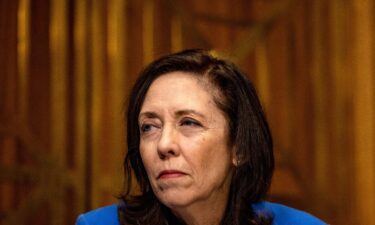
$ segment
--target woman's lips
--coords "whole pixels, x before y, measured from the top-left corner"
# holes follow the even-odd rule
[[[158,178],[158,179],[162,179],[175,178],[180,177],[185,175],[187,174],[181,171],[175,170],[165,170],[161,172],[160,171]]]

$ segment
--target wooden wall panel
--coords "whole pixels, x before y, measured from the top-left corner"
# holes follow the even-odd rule
[[[353,141],[351,137],[352,121],[350,112],[353,108],[349,106],[352,99],[348,98],[353,92],[352,88],[350,87],[352,74],[350,70],[350,60],[348,56],[349,50],[349,40],[350,29],[349,4],[343,4],[343,2],[335,0],[330,2],[330,13],[328,21],[331,28],[329,32],[330,60],[331,65],[329,72],[332,76],[332,89],[331,91],[332,105],[331,127],[336,132],[332,132],[330,137],[332,146],[330,160],[333,169],[329,175],[332,179],[331,183],[336,183],[335,194],[330,197],[330,201],[335,202],[339,205],[334,216],[336,219],[335,224],[361,224],[356,221],[357,216],[349,202],[353,201],[354,192],[350,184],[352,183],[350,176],[353,170],[349,162],[353,159]]]
[[[332,224],[375,224],[375,176],[374,67],[374,4],[370,1],[340,0],[292,1],[283,0],[271,1],[252,0],[230,1],[113,0],[61,1],[57,0],[17,1],[0,0],[0,224],[72,224],[78,213],[114,202],[122,187],[122,158],[126,150],[124,141],[123,105],[132,83],[143,66],[160,55],[186,48],[211,48],[215,54],[226,57],[241,65],[257,87],[274,135],[277,166],[270,196],[274,200],[309,211]]]
[[[12,132],[7,131],[7,127],[6,122],[13,119],[13,115],[17,112],[17,102],[15,101],[17,96],[17,86],[15,85],[17,78],[17,19],[17,12],[18,2],[12,4],[8,1],[0,1],[0,49],[8,54],[0,53],[0,74],[6,74],[8,76],[0,75],[0,163],[0,200],[0,224],[1,224],[6,212],[16,208],[17,200],[15,196],[15,184],[14,179],[3,171],[5,167],[12,167],[16,162],[17,158],[16,139]]]
[[[357,1],[353,3],[353,12],[355,20],[353,51],[353,72],[356,78],[353,82],[353,87],[355,91],[353,94],[354,138],[354,169],[354,191],[356,192],[354,204],[358,224],[375,224],[375,217],[374,215],[375,207],[375,122],[374,118],[375,112],[375,97],[374,86],[375,82],[374,51],[374,16],[373,18],[375,4],[371,1],[367,1],[359,2]]]
[[[91,146],[90,150],[92,158],[90,165],[90,185],[92,190],[90,194],[91,207],[96,207],[107,204],[114,201],[114,196],[119,194],[121,190],[122,180],[122,156],[124,152],[123,108],[125,81],[129,81],[126,74],[124,61],[127,56],[125,49],[125,40],[123,37],[126,27],[125,12],[124,8],[126,5],[121,1],[114,0],[109,2],[103,1],[94,1],[93,7],[92,30],[94,36],[91,47],[93,51],[91,61],[92,69],[91,80],[92,84],[90,96],[92,105],[90,109],[92,129],[91,131]]]
[[[1,42],[3,49],[12,47],[15,51],[15,57],[11,64],[16,68],[15,73],[8,71],[1,72],[1,78],[10,82],[1,82],[1,89],[12,95],[12,99],[8,98],[14,107],[6,106],[1,114],[1,130],[0,135],[2,156],[0,160],[1,175],[0,185],[5,187],[0,189],[2,206],[0,220],[2,224],[73,224],[78,212],[83,210],[83,205],[77,202],[83,202],[85,198],[80,191],[84,186],[80,180],[84,177],[75,160],[75,144],[69,143],[74,132],[69,133],[74,127],[70,122],[75,115],[75,108],[67,108],[73,105],[72,98],[68,96],[72,90],[73,77],[68,68],[68,55],[71,51],[72,41],[69,37],[68,27],[73,19],[68,16],[71,11],[68,4],[73,2],[49,1],[45,0],[33,1],[22,0],[18,1],[6,1],[9,5],[1,8],[16,16],[14,21],[10,14],[1,22],[11,25],[10,20],[15,22],[12,29],[6,29],[1,33],[11,37],[15,36],[14,43]],[[2,51],[2,57],[9,57],[12,51]],[[16,28],[16,33],[9,32]]]
[[[76,189],[76,197],[77,211],[82,211],[90,206],[90,201],[87,197],[87,193],[90,193],[89,175],[87,174],[89,162],[89,131],[90,127],[89,114],[89,77],[88,58],[90,53],[89,46],[88,37],[90,33],[88,19],[89,10],[87,4],[83,1],[70,1],[69,5],[75,9],[70,12],[73,18],[71,30],[72,34],[71,44],[72,58],[69,58],[70,62],[71,92],[72,97],[71,108],[73,114],[71,130],[68,132],[74,146],[72,160],[74,163],[70,167],[75,169],[73,181]]]

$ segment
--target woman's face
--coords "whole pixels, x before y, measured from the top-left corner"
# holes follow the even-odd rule
[[[140,141],[140,154],[153,190],[158,199],[169,208],[183,208],[195,205],[218,204],[221,200],[225,202],[229,193],[229,188],[232,175],[233,159],[232,147],[228,143],[228,124],[223,113],[216,105],[210,90],[205,82],[199,80],[191,74],[183,72],[172,72],[161,76],[154,81],[147,92],[139,117],[139,124],[141,136]]]

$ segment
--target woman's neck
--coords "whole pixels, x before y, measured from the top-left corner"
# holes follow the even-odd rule
[[[211,200],[203,200],[199,202],[196,202],[192,205],[185,207],[177,207],[172,209],[172,211],[175,215],[181,219],[188,225],[219,225],[223,218],[225,213],[228,199],[228,192],[227,194],[212,197]]]

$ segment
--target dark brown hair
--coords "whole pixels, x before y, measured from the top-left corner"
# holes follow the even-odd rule
[[[176,71],[188,72],[199,78],[205,78],[214,89],[218,92],[220,97],[214,96],[216,105],[225,113],[229,126],[229,141],[235,148],[238,164],[234,169],[226,211],[222,220],[221,225],[271,224],[272,218],[257,215],[252,208],[252,204],[260,201],[265,198],[270,185],[274,167],[273,148],[271,134],[262,108],[254,87],[247,77],[232,63],[212,56],[207,50],[187,50],[181,52],[165,56],[149,64],[140,75],[131,92],[126,114],[127,126],[127,144],[128,150],[124,163],[126,180],[124,193],[120,197],[124,204],[119,210],[121,224],[134,225],[140,224],[147,225],[178,224],[185,224],[175,217],[168,208],[157,199],[152,190],[139,152],[140,134],[138,123],[138,117],[147,92],[153,81],[164,74]],[[132,171],[141,190],[139,195],[134,195],[130,193],[132,185]]]

